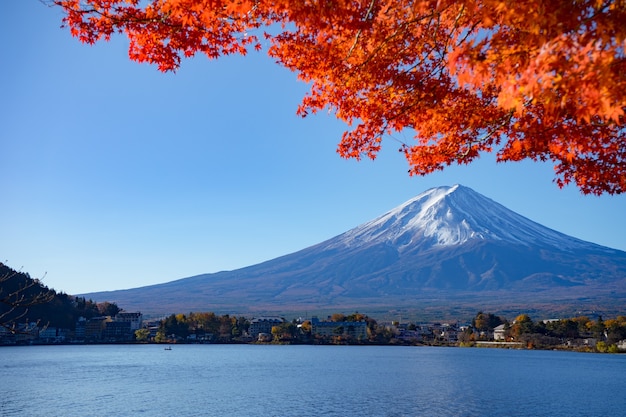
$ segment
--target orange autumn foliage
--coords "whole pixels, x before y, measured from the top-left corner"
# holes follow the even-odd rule
[[[485,152],[496,152],[499,162],[528,159],[554,162],[557,185],[575,183],[585,194],[619,193],[626,192],[626,22],[626,0],[464,0],[140,0],[53,0],[66,11],[65,23],[82,42],[91,43],[121,32],[130,39],[129,57],[135,61],[154,63],[163,71],[175,71],[182,59],[202,52],[210,58],[261,48],[265,38],[269,41],[268,54],[312,86],[297,111],[302,116],[327,108],[349,125],[337,149],[341,156],[359,159],[364,156],[375,158],[384,136],[409,130],[415,141],[400,144],[413,174],[424,175],[454,163],[466,164]]]

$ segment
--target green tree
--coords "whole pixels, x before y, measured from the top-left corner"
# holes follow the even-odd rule
[[[143,328],[135,331],[135,339],[138,341],[142,342],[147,341],[150,334],[150,331],[147,329]]]
[[[596,351],[601,353],[605,353],[608,351],[608,347],[605,341],[600,341],[596,343]]]
[[[168,339],[163,329],[159,329],[156,334],[155,338],[155,342],[158,343],[165,343],[169,340]]]
[[[572,319],[571,320],[575,322],[577,325],[579,334],[582,334],[587,332],[590,331],[592,324],[591,320],[588,317],[584,316],[579,316]]]
[[[296,337],[298,329],[294,322],[284,322],[272,328],[272,335],[274,336],[274,340],[279,341],[292,340]]]
[[[74,304],[77,312],[76,316],[78,317],[82,316],[88,319],[99,315],[98,307],[96,303],[91,299],[87,300],[83,297],[74,297]]]
[[[570,319],[565,319],[546,323],[545,327],[549,335],[554,337],[563,338],[578,338],[580,334],[579,333],[579,326],[574,320]]]
[[[245,317],[241,316],[236,319],[236,327],[239,331],[239,335],[248,331],[250,324],[250,323]]]
[[[604,340],[605,336],[605,326],[601,316],[599,316],[596,321],[591,328],[591,330],[593,333],[594,338],[598,339],[599,340]]]
[[[176,315],[172,314],[161,322],[160,328],[166,336],[173,335],[183,338],[186,338],[189,334],[189,327],[186,321],[186,316],[182,314]]]

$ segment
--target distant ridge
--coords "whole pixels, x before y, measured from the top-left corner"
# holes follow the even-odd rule
[[[96,300],[114,301],[127,310],[140,310],[148,315],[192,311],[208,311],[243,314],[266,312],[297,313],[307,311],[412,311],[416,314],[428,310],[451,316],[483,306],[499,311],[531,309],[545,311],[579,311],[586,308],[622,308],[621,304],[626,298],[626,252],[583,241],[545,227],[518,214],[467,187],[456,185],[430,189],[375,219],[328,240],[294,253],[241,269],[201,275],[151,286],[127,290],[84,294]]]

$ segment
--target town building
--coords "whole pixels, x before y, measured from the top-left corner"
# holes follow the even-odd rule
[[[133,332],[131,329],[131,323],[128,321],[119,321],[115,320],[106,322],[104,332],[104,340],[108,342],[120,342],[129,341],[133,340]]]
[[[494,328],[493,333],[493,337],[495,341],[504,341],[505,339],[505,326],[506,325],[502,324]]]
[[[345,321],[336,322],[330,321],[320,321],[315,315],[311,320],[311,330],[313,335],[324,337],[341,336],[351,337],[357,339],[363,339],[367,337],[367,323],[364,321],[351,322]]]
[[[254,338],[257,338],[259,334],[263,333],[266,334],[271,334],[272,327],[280,325],[285,322],[285,318],[274,316],[266,316],[252,319],[248,331],[249,335]]]
[[[86,322],[87,322],[86,318],[81,316],[76,322],[75,326],[74,339],[78,341],[84,341],[85,337],[86,329]]]
[[[104,337],[104,332],[106,328],[106,323],[112,321],[111,316],[100,316],[89,319],[85,324],[85,340],[90,341],[101,341]]]
[[[47,342],[49,343],[58,341],[57,336],[58,338],[58,329],[55,327],[49,326],[47,326],[39,330],[39,339],[42,341]]]
[[[448,324],[444,324],[440,329],[439,338],[444,341],[448,343],[455,343],[458,341],[459,329],[454,325]]]
[[[142,314],[139,312],[119,312],[115,317],[115,322],[126,322],[130,323],[130,331],[133,332],[140,329],[142,326]]]

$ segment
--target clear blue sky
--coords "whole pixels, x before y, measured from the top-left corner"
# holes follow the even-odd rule
[[[164,74],[149,66],[128,61],[125,39],[119,37],[92,47],[71,38],[67,29],[60,29],[61,11],[44,6],[37,0],[3,0],[0,4],[1,93],[0,98],[0,185],[2,190],[0,260],[35,277],[44,276],[45,285],[71,294],[145,286],[199,274],[245,267],[311,246],[378,216],[431,187],[461,183],[533,220],[575,237],[626,251],[626,196],[582,196],[574,186],[560,191],[553,182],[552,166],[538,163],[496,164],[489,155],[477,163],[425,177],[408,177],[406,164],[393,139],[383,142],[384,150],[376,162],[343,160],[334,152],[344,126],[327,114],[301,119],[294,112],[308,86],[261,54],[210,61],[201,55],[185,62],[177,74]]]

